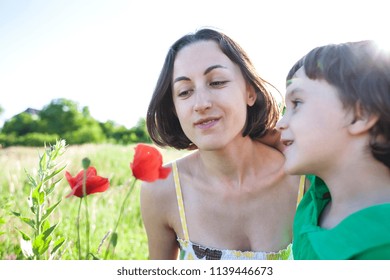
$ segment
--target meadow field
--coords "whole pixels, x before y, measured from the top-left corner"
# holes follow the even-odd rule
[[[53,259],[70,260],[75,260],[79,258],[76,246],[77,235],[76,222],[80,198],[73,196],[65,198],[71,189],[64,175],[66,170],[74,176],[82,169],[81,160],[87,156],[91,161],[91,166],[95,167],[99,176],[106,177],[110,180],[110,188],[105,192],[88,195],[88,203],[90,226],[90,251],[97,256],[102,256],[106,246],[107,240],[106,236],[114,226],[124,197],[132,180],[130,165],[134,152],[134,145],[125,146],[109,144],[87,144],[79,146],[67,146],[65,153],[57,160],[59,164],[67,167],[56,176],[62,179],[51,194],[49,204],[62,200],[58,206],[49,217],[51,224],[59,223],[55,231],[55,236],[62,236],[66,239],[58,254]],[[28,199],[31,189],[27,174],[36,175],[39,165],[39,158],[45,148],[13,147],[0,149],[0,260],[24,259],[20,245],[21,236],[18,229],[27,233],[32,231],[30,227],[11,212],[18,212],[24,215],[29,216],[29,203]],[[118,241],[113,259],[124,260],[144,260],[148,258],[147,241],[141,218],[139,200],[139,181],[128,202],[118,229]],[[168,150],[160,149],[165,163],[184,155],[184,151]],[[80,224],[83,224],[85,217],[81,216]]]

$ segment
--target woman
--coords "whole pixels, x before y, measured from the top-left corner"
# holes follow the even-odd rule
[[[172,167],[171,175],[166,179],[143,185],[141,191],[141,211],[148,238],[150,259],[177,259],[180,251],[180,259],[291,259],[292,224],[297,201],[299,177],[287,176],[283,170],[284,156],[277,150],[262,142],[277,138],[272,136],[279,114],[277,103],[266,87],[267,83],[256,72],[248,56],[239,45],[223,33],[209,29],[202,29],[193,34],[185,35],[173,44],[168,53],[149,106],[146,122],[150,136],[158,146],[196,151],[168,165]]]

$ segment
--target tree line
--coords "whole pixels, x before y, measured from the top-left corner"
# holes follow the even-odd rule
[[[94,119],[91,115],[88,107],[80,107],[76,102],[63,98],[53,100],[41,110],[28,109],[6,121],[0,131],[0,146],[4,147],[13,146],[42,146],[45,142],[46,144],[53,143],[59,139],[65,139],[68,144],[103,143],[127,144],[136,143],[152,143],[146,129],[145,119],[141,118],[135,127],[129,129],[112,121],[100,122]],[[0,115],[4,110],[0,105]]]

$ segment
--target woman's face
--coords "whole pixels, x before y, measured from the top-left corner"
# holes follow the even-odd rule
[[[174,64],[172,87],[173,100],[176,113],[185,134],[199,149],[212,150],[222,148],[236,138],[242,138],[242,131],[246,122],[247,114],[247,105],[252,106],[256,98],[253,88],[249,87],[245,81],[239,67],[228,58],[214,41],[200,41],[189,45],[180,50],[176,57]]]

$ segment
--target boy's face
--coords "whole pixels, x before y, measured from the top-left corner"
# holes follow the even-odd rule
[[[337,89],[324,80],[312,80],[307,77],[302,66],[296,73],[288,85],[286,92],[286,111],[282,119],[278,122],[277,127],[281,132],[281,138],[285,148],[283,152],[286,158],[285,167],[287,173],[294,174],[314,174],[318,176],[324,176],[329,172],[334,172],[339,164],[342,164],[345,146],[348,142],[348,132],[346,128],[347,124],[351,121],[342,104],[338,96]]]

